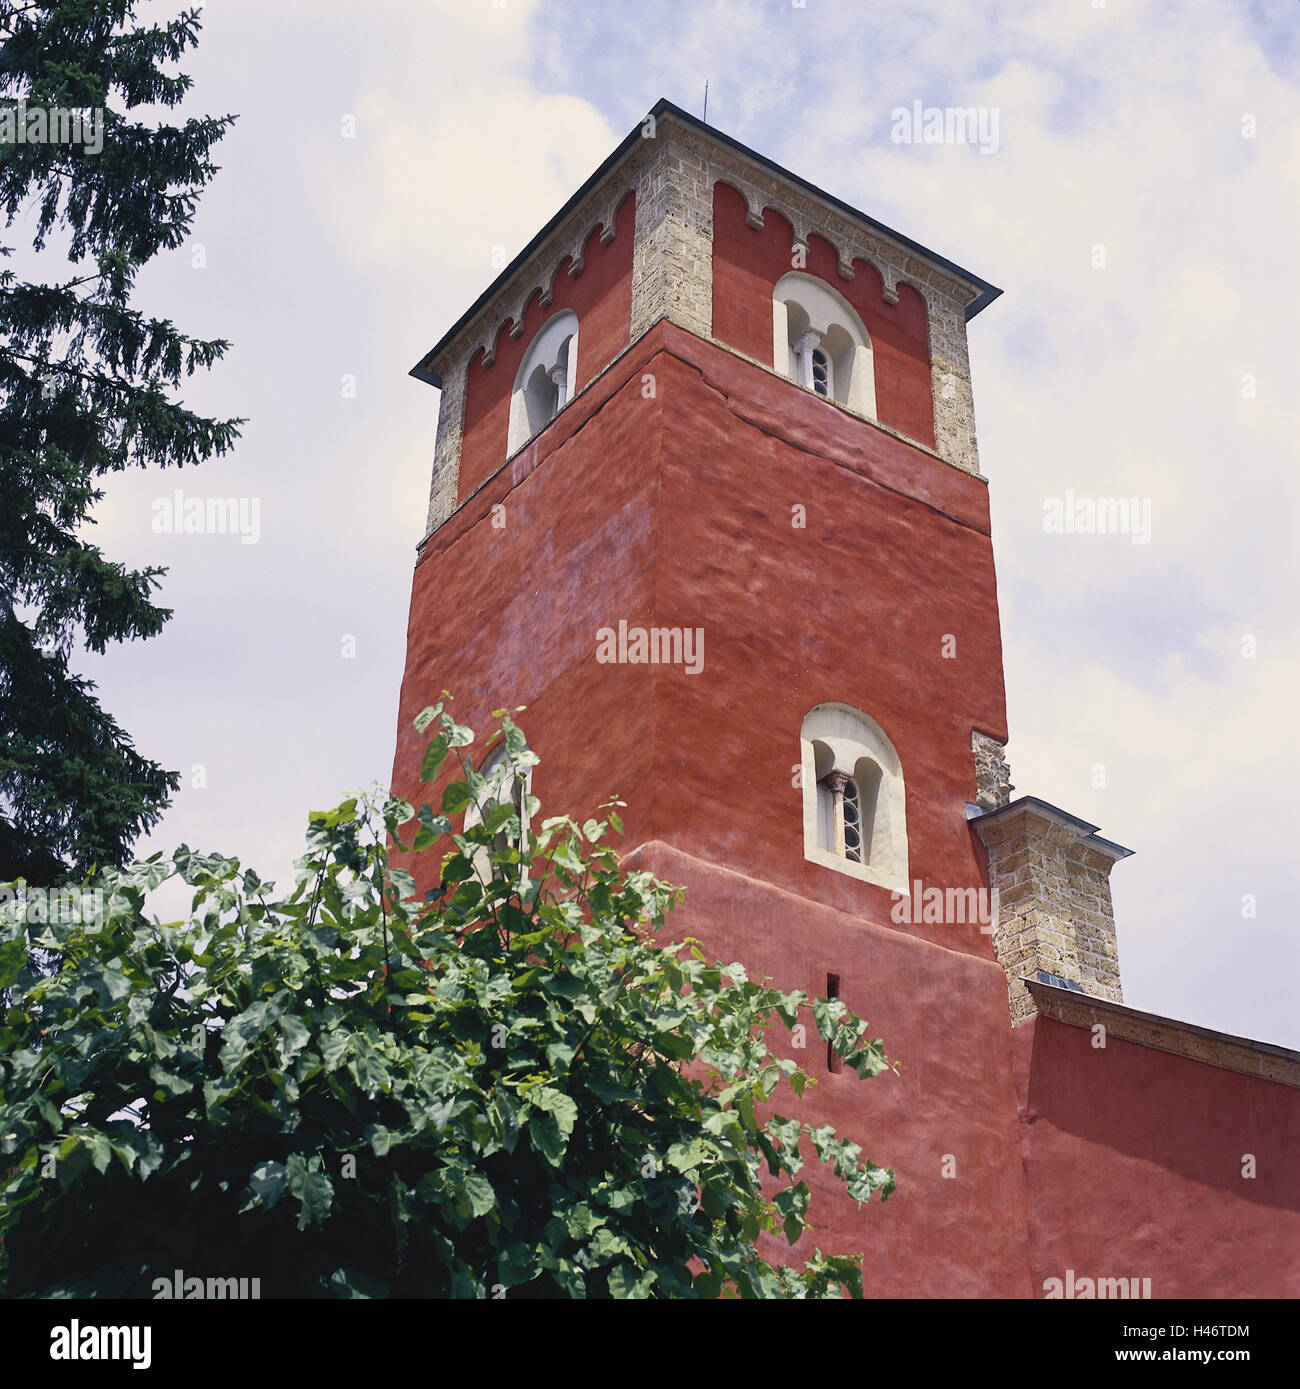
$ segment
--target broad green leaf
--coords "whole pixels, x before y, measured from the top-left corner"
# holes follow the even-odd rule
[[[281,1163],[274,1161],[265,1161],[254,1168],[249,1180],[249,1189],[258,1202],[267,1209],[273,1208],[283,1192],[286,1181],[286,1169]]]
[[[485,1176],[475,1173],[470,1173],[464,1178],[463,1189],[469,1201],[472,1214],[476,1217],[484,1215],[495,1207],[496,1198],[491,1184]]]

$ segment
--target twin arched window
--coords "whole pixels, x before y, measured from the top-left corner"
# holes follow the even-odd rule
[[[507,453],[512,454],[549,423],[573,396],[576,389],[578,319],[571,310],[563,310],[548,320],[537,333],[520,363],[512,390]]]
[[[840,703],[818,704],[805,718],[801,732],[801,777],[804,800],[805,858],[877,885],[906,892],[909,886],[904,783],[897,753],[879,725],[862,712]]]
[[[792,272],[782,277],[773,290],[774,366],[802,386],[874,420],[876,408],[873,356],[869,335],[853,308],[825,282],[806,274]]]

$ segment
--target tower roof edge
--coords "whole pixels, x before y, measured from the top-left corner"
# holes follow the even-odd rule
[[[876,234],[919,256],[978,291],[964,309],[967,322],[1003,293],[998,287],[872,217],[678,107],[666,98],[660,98],[644,117],[496,277],[430,350],[426,351],[408,375],[441,389],[442,378],[432,367],[438,357],[560,225],[640,140],[646,120],[668,119],[726,147],[845,215],[865,225]]]

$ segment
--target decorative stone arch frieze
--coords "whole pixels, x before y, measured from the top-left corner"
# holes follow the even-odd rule
[[[747,226],[757,230],[763,230],[765,225],[763,213],[764,205],[762,197],[755,188],[744,179],[732,175],[716,177],[710,187],[710,198],[717,184],[723,184],[729,187],[743,199],[746,209],[745,221]]]
[[[504,330],[517,340],[524,331],[528,306],[536,297],[543,311],[553,303],[555,287],[561,273],[575,279],[584,269],[586,248],[593,234],[598,234],[602,245],[607,245],[615,239],[617,216],[625,201],[635,193],[635,186],[619,181],[614,191],[605,193],[601,204],[580,208],[574,218],[552,236],[518,272],[512,297],[504,303],[500,300],[486,307],[482,316],[464,331],[475,344],[470,356],[481,347],[484,366],[490,366],[495,358],[497,344]]]
[[[886,302],[896,302],[895,284],[902,279],[910,280],[928,304],[933,293],[962,295],[960,283],[935,267],[928,267],[843,216],[796,189],[787,188],[770,175],[758,170],[752,179],[727,166],[727,152],[711,151],[717,157],[711,161],[710,198],[714,184],[721,182],[735,190],[746,201],[746,224],[762,230],[767,210],[778,212],[792,227],[795,246],[807,247],[809,237],[816,234],[831,245],[836,254],[838,271],[846,280],[853,280],[855,259],[871,265],[881,277]]]
[[[937,453],[951,464],[967,472],[979,475],[965,331],[965,309],[977,291],[941,267],[926,261],[799,188],[785,184],[771,172],[756,166],[733,148],[700,141],[694,132],[683,132],[682,141],[701,153],[704,186],[696,219],[712,231],[712,189],[720,181],[737,191],[745,199],[748,225],[762,227],[767,210],[779,213],[792,227],[796,244],[806,245],[810,234],[820,235],[835,248],[840,275],[851,276],[855,259],[873,266],[880,276],[884,303],[898,304],[898,287],[905,282],[920,294],[926,313]]]

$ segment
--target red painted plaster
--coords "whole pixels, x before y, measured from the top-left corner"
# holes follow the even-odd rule
[[[872,344],[879,420],[932,448],[935,443],[932,387],[925,303],[915,289],[900,283],[897,305],[884,302],[881,276],[869,262],[854,258],[852,280],[840,275],[836,251],[828,241],[814,234],[809,237],[806,265],[795,267],[792,263],[794,236],[790,223],[775,209],[764,209],[762,229],[746,225],[746,203],[741,194],[723,182],[714,188],[713,283],[713,337],[768,365],[772,356],[772,290],[781,277],[796,268],[823,279],[852,305],[865,325]]]
[[[1029,1201],[1033,1295],[1042,1297],[1045,1281],[1073,1269],[1077,1277],[1150,1277],[1152,1298],[1295,1297],[1300,1294],[1300,1196],[1295,1157],[1300,1144],[1300,1090],[1110,1037],[1104,1049],[1094,1047],[1092,1031],[1037,1017],[1014,1030],[1015,1060]],[[1243,1159],[1254,1154],[1257,1176],[1243,1177]]]
[[[804,860],[800,792],[792,783],[803,717],[817,703],[836,699],[869,712],[891,738],[903,764],[912,876],[939,888],[981,886],[984,880],[962,807],[975,797],[970,728],[1005,729],[1000,640],[985,483],[665,322],[639,341],[435,534],[415,575],[395,783],[405,795],[417,741],[408,721],[448,686],[471,723],[499,705],[529,704],[528,733],[544,757],[536,793],[585,815],[615,790],[629,799],[629,835],[667,841],[832,906],[889,921],[890,893]],[[596,663],[597,632],[624,619],[629,625],[701,628],[705,669]],[[916,925],[910,931],[991,958],[989,938],[977,929]],[[956,641],[956,659],[942,657],[946,634]],[[504,526],[493,527],[491,507],[504,504]],[[655,377],[656,396],[645,398],[642,377]]]
[[[742,961],[752,976],[774,976],[782,987],[824,996],[828,972],[840,975],[839,995],[882,1039],[898,1070],[862,1082],[851,1070],[832,1075],[810,1017],[806,1048],[795,1050],[784,1032],[769,1034],[779,1054],[791,1055],[817,1081],[800,1101],[783,1085],[777,1095],[779,1112],[814,1124],[831,1123],[840,1135],[857,1141],[872,1161],[895,1170],[899,1189],[884,1202],[861,1207],[846,1197],[809,1147],[803,1177],[811,1189],[810,1229],[792,1251],[796,1259],[822,1253],[863,1253],[867,1295],[914,1297],[1029,1297],[1025,1188],[1019,1150],[1004,974],[998,964],[929,943],[656,842],[632,855],[632,864],[689,887],[682,907],[668,920],[671,936],[700,936],[717,959]],[[792,1248],[778,1237],[765,1246],[770,1257],[788,1259]]]

